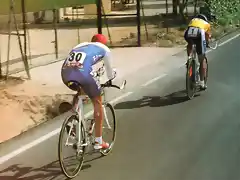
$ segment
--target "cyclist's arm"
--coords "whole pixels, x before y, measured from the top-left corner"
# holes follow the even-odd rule
[[[205,32],[207,42],[209,42],[209,39],[211,39],[211,29],[210,24],[209,24],[206,30],[206,34]]]
[[[104,55],[103,60],[105,68],[107,75],[107,76],[109,80],[114,78],[114,75],[111,63],[111,54],[109,50],[107,53],[106,51],[105,57]]]

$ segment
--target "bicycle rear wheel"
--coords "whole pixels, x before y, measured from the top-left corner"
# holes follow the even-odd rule
[[[188,98],[191,99],[194,97],[196,91],[195,80],[195,64],[193,60],[188,60],[187,65],[186,80],[186,89]]]
[[[82,146],[80,151],[79,149],[78,151],[77,145],[77,141],[78,137],[76,133],[76,127],[78,126],[79,120],[77,116],[78,115],[72,115],[64,121],[60,132],[58,146],[58,156],[60,164],[62,171],[67,178],[73,178],[77,176],[80,171],[83,164],[85,151],[85,146]],[[69,168],[68,170],[68,165],[65,165],[64,161],[63,150],[63,145],[72,146],[71,149],[72,150],[74,151],[75,155],[70,157],[65,158],[70,161],[71,161],[74,159],[72,158],[76,158],[76,164],[72,164],[72,162],[71,162],[69,166],[75,166],[75,168]],[[86,136],[84,127],[81,120],[81,144],[85,144],[86,142]],[[64,141],[64,134],[67,134],[67,141],[65,144]],[[74,139],[74,143],[71,143],[67,144],[69,139]]]
[[[102,155],[106,156],[107,155],[110,153],[113,148],[116,137],[116,126],[117,128],[116,122],[116,118],[114,108],[110,103],[106,103],[108,104],[105,104],[103,108],[104,108],[104,116],[103,133],[103,139],[107,141],[105,142],[108,142],[110,146],[108,149],[102,150],[100,151]]]

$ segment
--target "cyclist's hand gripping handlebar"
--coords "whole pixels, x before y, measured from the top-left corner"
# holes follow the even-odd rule
[[[112,84],[112,80],[108,80],[105,84],[101,84],[101,86],[102,88],[107,87],[111,87],[116,88],[121,90],[125,88],[127,82],[125,79],[122,83],[121,86],[114,85]]]

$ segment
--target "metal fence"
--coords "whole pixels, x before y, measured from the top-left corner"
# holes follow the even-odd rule
[[[89,41],[94,33],[101,32],[109,37],[110,43],[109,45],[113,47],[120,46],[140,46],[141,44],[140,38],[141,34],[140,27],[140,14],[143,25],[149,17],[161,14],[161,15],[172,14],[173,10],[172,0],[161,0],[157,1],[147,0],[140,1],[132,0],[111,0],[111,8],[104,8],[104,2],[101,6],[100,13],[98,8],[98,13],[89,13],[84,6],[65,7],[60,9],[26,13],[24,11],[24,3],[22,7],[23,14],[28,14],[25,16],[18,14],[14,14],[14,10],[9,16],[5,16],[5,22],[0,18],[0,62],[2,73],[3,75],[16,73],[25,70],[30,78],[29,69],[38,66],[62,60],[71,49],[72,47],[81,42]],[[184,12],[187,13],[195,13],[197,12],[200,1],[184,1],[187,2]],[[122,43],[122,39],[128,37],[131,33],[135,33],[137,38],[128,44]],[[9,17],[12,16],[12,22],[10,27],[9,25]],[[145,23],[145,32],[141,32],[147,34],[147,27]],[[10,31],[11,36],[7,35]]]

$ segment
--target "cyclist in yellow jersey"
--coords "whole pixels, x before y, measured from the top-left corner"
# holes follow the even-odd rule
[[[198,55],[198,59],[200,64],[200,83],[199,81],[200,86],[202,89],[206,89],[207,88],[204,82],[204,78],[206,75],[206,65],[204,60],[206,57],[206,48],[211,37],[211,26],[208,22],[208,20],[205,15],[201,14],[199,14],[191,20],[186,31],[185,32],[184,37],[187,42],[188,42],[187,49],[187,53],[189,57],[192,51],[192,47],[193,43],[196,44],[196,50]]]

